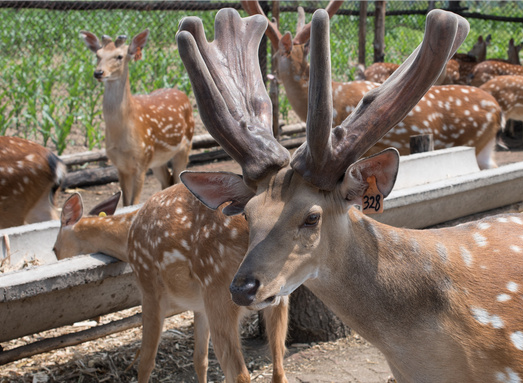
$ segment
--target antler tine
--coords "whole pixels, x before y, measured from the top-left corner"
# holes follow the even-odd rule
[[[119,35],[115,41],[115,46],[118,47],[122,45],[126,41],[127,37],[126,35]]]
[[[108,44],[112,42],[112,38],[111,37],[107,35],[103,35],[102,38],[102,46],[104,47]]]
[[[256,15],[260,15],[264,16],[267,20],[268,24],[266,32],[265,32],[272,44],[275,49],[278,49],[279,40],[280,40],[282,36],[279,30],[277,23],[273,21],[268,19],[261,7],[258,1],[246,0],[242,0],[241,3],[244,10],[251,16]]]
[[[347,168],[369,149],[385,134],[405,117],[437,79],[447,62],[464,40],[469,30],[468,22],[463,18],[453,13],[440,10],[433,10],[427,15],[425,36],[421,44],[382,86],[367,93],[360,102],[355,110],[342,124],[331,131],[327,124],[321,133],[330,137],[317,140],[322,143],[327,143],[328,146],[312,145],[309,140],[297,150],[290,165],[309,182],[324,190],[333,190]],[[321,37],[316,34],[313,28],[311,41]],[[318,54],[311,49],[311,58]]]
[[[177,40],[180,55],[191,80],[201,118],[209,132],[230,156],[241,165],[246,184],[252,187],[267,175],[288,165],[290,157],[288,151],[276,141],[272,133],[271,103],[264,84],[258,60],[258,47],[267,25],[267,19],[259,15],[242,19],[235,9],[222,9],[217,13],[215,21],[215,40],[211,43],[207,43],[201,19],[194,17],[184,18],[180,23]]]
[[[298,32],[298,29],[296,35],[293,40],[293,44],[298,45],[306,43],[310,39],[311,29],[311,23],[309,23],[302,27]],[[339,1],[330,1],[325,9],[330,19],[339,9],[343,3],[343,0]]]

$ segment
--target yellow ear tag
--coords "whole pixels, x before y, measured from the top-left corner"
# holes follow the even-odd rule
[[[362,212],[366,214],[374,214],[383,212],[383,201],[384,197],[377,187],[376,182],[376,176],[372,176],[367,178],[368,188],[363,197],[363,201]]]
[[[134,56],[134,61],[137,61],[142,59],[142,54],[141,47],[138,46],[136,52]]]
[[[106,213],[102,211],[102,212],[99,213],[99,217],[105,217],[108,215]]]

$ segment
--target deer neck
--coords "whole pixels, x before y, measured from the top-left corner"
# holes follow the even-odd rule
[[[126,67],[123,74],[117,79],[105,82],[105,87],[103,99],[103,109],[104,121],[106,125],[107,134],[111,136],[111,132],[115,132],[127,128],[126,123],[132,113],[134,102],[130,87],[128,67]]]
[[[425,315],[427,311],[434,312],[445,307],[446,298],[441,291],[441,279],[445,278],[437,272],[439,267],[431,256],[422,250],[426,247],[422,238],[416,235],[417,231],[408,230],[408,235],[403,234],[405,230],[381,224],[352,208],[347,216],[346,226],[348,231],[345,235],[329,241],[329,248],[324,253],[323,265],[318,274],[318,278],[307,281],[305,285],[342,319],[368,340],[378,343],[383,341],[392,328],[408,332],[410,327],[418,321],[415,317]],[[335,294],[331,292],[344,290],[349,294]]]
[[[74,226],[74,230],[81,252],[85,254],[100,252],[115,257],[122,261],[127,262],[127,239],[129,230],[133,219],[137,212],[136,210],[130,213],[107,217],[87,217],[82,219]]]
[[[287,97],[294,111],[302,121],[306,121],[307,117],[308,99],[309,75],[309,64],[293,52],[291,55],[283,57],[281,54],[278,60],[278,76],[284,86]]]

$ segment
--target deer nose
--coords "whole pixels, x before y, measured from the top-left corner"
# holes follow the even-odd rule
[[[233,302],[240,306],[249,306],[254,302],[255,296],[260,286],[260,281],[252,277],[240,277],[236,276],[232,282],[230,286],[230,291],[232,298]]]
[[[97,79],[101,79],[103,75],[103,70],[98,69],[94,71],[94,77]]]

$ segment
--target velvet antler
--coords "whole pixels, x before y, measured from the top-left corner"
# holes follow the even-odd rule
[[[217,13],[215,21],[215,40],[211,43],[207,42],[201,20],[195,17],[188,17],[181,21],[177,38],[180,55],[188,73],[193,87],[201,117],[209,132],[225,150],[241,165],[246,184],[252,185],[273,171],[288,165],[290,157],[288,151],[279,144],[273,135],[271,113],[272,106],[265,87],[258,61],[258,49],[260,41],[267,27],[267,22],[263,16],[253,16],[242,19],[235,9],[222,9]]]

